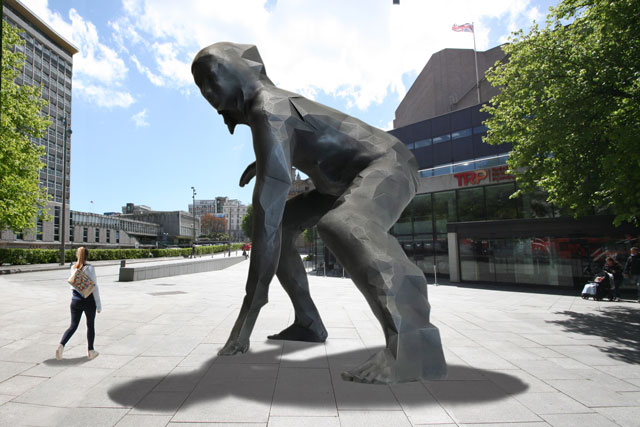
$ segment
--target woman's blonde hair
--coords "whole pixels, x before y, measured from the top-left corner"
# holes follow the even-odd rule
[[[82,268],[86,263],[88,255],[88,251],[87,248],[83,247],[79,247],[76,254],[77,258],[77,263],[73,266],[77,269]]]

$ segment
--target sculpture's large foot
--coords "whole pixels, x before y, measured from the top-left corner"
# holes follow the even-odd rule
[[[351,370],[341,373],[342,380],[370,384],[390,384],[398,382],[393,376],[394,366],[397,362],[388,350],[384,349],[377,353],[363,364]]]
[[[226,356],[239,354],[248,352],[249,347],[249,342],[243,343],[239,342],[230,340],[225,345],[218,353],[219,356]]]
[[[400,344],[396,346],[398,355],[394,357],[391,351],[387,348],[380,351],[367,360],[364,364],[341,374],[343,380],[371,384],[391,384],[422,380],[438,380],[446,378],[447,368],[437,328],[432,327],[401,334],[400,338]]]
[[[322,329],[322,332],[317,332],[309,328],[295,323],[277,334],[268,336],[268,339],[275,340],[289,340],[293,341],[316,342],[325,342],[327,335],[326,330]]]

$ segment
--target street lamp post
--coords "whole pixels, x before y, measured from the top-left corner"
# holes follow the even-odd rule
[[[66,228],[66,201],[67,193],[66,195],[67,173],[67,138],[71,135],[72,131],[68,126],[67,118],[64,116],[63,123],[64,128],[63,139],[63,174],[62,197],[62,210],[60,218],[61,223],[60,228],[61,233],[60,238],[60,265],[65,265],[65,250]]]
[[[193,244],[195,244],[196,238],[196,214],[195,199],[195,195],[197,194],[195,189],[192,185],[191,190],[192,188],[192,194],[193,206],[192,204],[193,212]]]

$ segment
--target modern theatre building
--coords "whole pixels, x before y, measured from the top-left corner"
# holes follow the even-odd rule
[[[480,108],[497,93],[484,78],[480,83],[480,103],[476,92],[473,50],[446,49],[433,55],[397,109],[392,134],[406,144],[418,160],[421,176],[418,193],[391,231],[397,238],[410,258],[428,275],[448,276],[451,282],[499,283],[517,285],[537,285],[569,288],[580,287],[601,268],[606,252],[615,253],[621,259],[627,255],[630,247],[639,243],[640,230],[630,226],[613,227],[611,215],[595,215],[575,220],[547,203],[544,193],[531,194],[515,199],[509,197],[517,189],[514,177],[508,174],[506,162],[512,146],[507,142],[496,147],[482,142],[486,129],[482,122],[488,117]],[[314,253],[319,271],[341,275],[340,267],[321,245]],[[497,61],[505,59],[500,46],[478,54],[478,64],[481,77]]]
[[[483,78],[480,83],[480,104],[476,92],[472,50],[446,49],[433,55],[397,109],[392,133],[412,150],[419,163],[421,178],[418,194],[392,230],[409,255],[427,273],[432,274],[435,268],[439,274],[448,275],[452,282],[481,282],[568,287],[580,287],[601,268],[606,253],[616,254],[620,259],[627,255],[630,247],[638,244],[640,229],[628,226],[613,227],[611,215],[594,215],[576,220],[565,215],[562,210],[548,204],[544,193],[531,194],[515,199],[509,197],[516,189],[514,178],[505,171],[511,145],[507,142],[498,146],[483,144],[482,139],[486,132],[483,122],[488,116],[479,110],[497,91]],[[504,60],[502,49],[497,47],[485,52],[478,52],[478,63],[482,77],[497,60]]]

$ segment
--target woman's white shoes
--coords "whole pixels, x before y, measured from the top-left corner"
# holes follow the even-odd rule
[[[60,344],[59,345],[56,351],[56,359],[58,360],[62,360],[63,353],[64,349],[64,345]],[[92,360],[98,357],[99,355],[98,351],[93,350],[89,350],[88,355],[88,360]]]
[[[58,360],[62,360],[63,353],[64,349],[64,345],[60,344],[57,349],[56,352],[56,359]],[[92,360],[98,357],[99,355],[98,351],[93,350],[89,350],[88,355],[88,360]]]
[[[64,349],[64,345],[60,344],[59,345],[56,351],[56,359],[61,361],[63,353]]]

